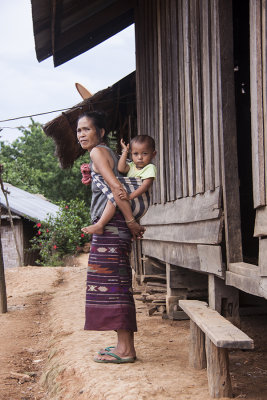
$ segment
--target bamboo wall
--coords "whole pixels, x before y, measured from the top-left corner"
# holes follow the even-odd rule
[[[234,99],[231,1],[223,0],[139,0],[136,9],[136,73],[138,134],[151,134],[155,139],[158,152],[155,161],[158,173],[156,181],[153,186],[153,204],[141,221],[146,227],[142,248],[144,254],[178,266],[209,272],[222,276],[223,272],[222,254],[221,249],[223,225],[225,221],[225,235],[232,247],[227,250],[231,260],[241,260],[241,245],[238,194],[238,182]],[[229,219],[225,220],[222,214],[222,208]],[[222,191],[224,204],[222,206]]]
[[[220,134],[220,79],[218,66],[219,60],[218,55],[220,51],[218,37],[218,2],[206,0],[144,0],[138,4],[136,15],[137,93],[138,120],[139,124],[138,129],[140,134],[149,134],[155,138],[159,152],[156,159],[158,171],[158,177],[154,189],[154,203],[162,203],[212,190],[221,185]]]

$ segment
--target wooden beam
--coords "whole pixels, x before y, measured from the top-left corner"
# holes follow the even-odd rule
[[[199,194],[193,197],[182,198],[166,204],[158,204],[150,206],[145,216],[141,218],[141,225],[150,225],[159,224],[163,225],[168,224],[183,223],[187,223],[195,221],[203,221],[213,219],[220,218],[222,212],[221,205],[221,188],[217,187],[214,192],[209,191],[203,194]]]
[[[224,274],[224,269],[222,261],[222,257],[221,246],[207,245],[197,245],[198,252],[200,261],[200,267],[201,271],[206,272],[217,275],[218,276],[223,276]]]
[[[161,243],[168,242],[188,243],[205,244],[217,244],[221,243],[222,239],[222,220],[218,219],[217,220],[201,221],[191,223],[183,224],[155,225],[151,226],[151,225],[146,226],[146,230],[143,236],[143,240],[151,240],[160,241]]]
[[[267,207],[261,207],[256,210],[256,214],[254,232],[254,237],[267,236]]]
[[[197,245],[191,244],[185,244],[165,242],[161,242],[149,240],[142,240],[142,244],[143,254],[171,264],[183,267],[197,271],[201,270],[200,269],[200,264],[197,249]]]
[[[262,79],[263,107],[263,124],[264,138],[264,142],[265,174],[265,205],[267,201],[267,189],[266,191],[267,183],[267,4],[266,0],[262,0]]]
[[[265,197],[264,157],[264,148],[263,125],[263,111],[262,70],[262,66],[261,19],[261,0],[250,0],[250,83],[251,105],[251,125],[252,147],[252,161],[253,183],[253,189],[254,207],[256,208],[266,204]]]
[[[260,272],[260,276],[267,277],[267,238],[260,238],[259,241],[259,262]]]

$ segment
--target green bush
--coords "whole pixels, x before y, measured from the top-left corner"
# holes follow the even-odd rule
[[[50,216],[46,221],[41,221],[36,224],[36,234],[31,241],[32,246],[31,250],[39,250],[40,254],[40,258],[37,262],[37,264],[44,265],[54,265],[52,266],[62,265],[62,260],[65,255],[69,255],[76,254],[79,250],[89,239],[89,235],[81,233],[81,228],[90,224],[90,215],[88,207],[83,200],[71,200],[67,205],[64,201],[59,203],[60,210],[55,217]]]
[[[27,128],[21,128],[21,136],[11,144],[5,143],[0,141],[1,155],[1,164],[3,164],[3,181],[11,184],[21,189],[35,194],[37,193],[43,195],[52,202],[63,201],[68,202],[72,199],[77,198],[84,200],[89,207],[91,196],[91,186],[81,185],[81,178],[80,165],[89,161],[89,153],[87,153],[76,160],[72,168],[64,169],[59,167],[58,160],[55,154],[55,145],[52,139],[45,135],[40,124],[32,120],[32,124]]]

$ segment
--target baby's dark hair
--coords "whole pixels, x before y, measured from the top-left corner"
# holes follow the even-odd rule
[[[130,151],[131,149],[133,144],[136,143],[141,143],[139,144],[147,143],[147,144],[152,151],[155,151],[155,142],[153,138],[151,136],[147,135],[136,135],[130,142]]]
[[[104,112],[100,111],[88,111],[90,112],[85,112],[80,115],[77,122],[82,118],[86,117],[87,118],[92,120],[93,124],[96,129],[97,134],[100,142],[101,141],[102,141],[106,143],[108,142],[108,134],[106,124],[106,115]],[[101,130],[103,129],[106,131],[102,139],[101,137]]]

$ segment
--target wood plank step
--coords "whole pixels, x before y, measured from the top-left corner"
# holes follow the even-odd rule
[[[229,271],[240,275],[254,278],[258,277],[260,273],[260,269],[259,266],[256,265],[243,262],[238,262],[240,263],[230,263],[229,266]]]
[[[243,332],[223,317],[216,311],[209,308],[208,307],[207,303],[196,300],[179,300],[179,306],[183,309],[193,322],[195,322],[199,327],[217,347],[232,349],[238,348],[243,349],[254,349],[254,341]]]
[[[266,298],[267,300],[267,277],[264,277],[256,276],[253,278],[249,276],[246,276],[229,271],[226,271],[226,281],[225,279],[226,285],[228,285],[233,286],[243,291],[257,296]]]

